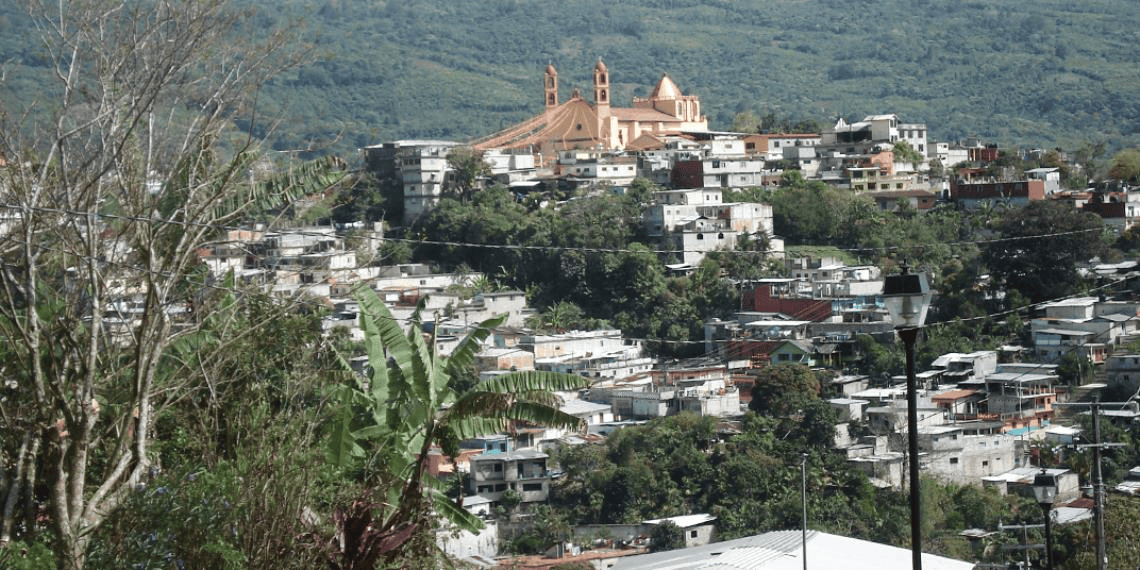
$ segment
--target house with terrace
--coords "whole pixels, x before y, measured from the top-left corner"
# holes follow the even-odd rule
[[[510,451],[481,454],[470,458],[470,492],[481,496],[496,502],[502,499],[504,493],[510,490],[519,493],[522,503],[545,502],[549,496],[551,480],[551,473],[547,466],[549,457],[546,453],[533,449],[520,449]]]
[[[1044,316],[1033,319],[1030,323],[1035,352],[1042,361],[1057,363],[1067,354],[1074,354],[1086,358],[1095,363],[1102,363],[1110,349],[1121,338],[1140,332],[1140,319],[1133,304],[1107,303],[1098,311],[1101,301],[1094,297],[1076,297],[1043,305]],[[1121,312],[1105,312],[1110,310],[1116,310]]]
[[[1001,365],[996,372],[987,376],[984,384],[987,398],[984,412],[994,419],[1002,422],[1005,431],[1027,428],[1041,428],[1054,416],[1053,403],[1057,401],[1057,393],[1055,387],[1059,380],[1055,365],[1019,363]]]
[[[656,241],[663,247],[676,251],[680,262],[688,266],[697,266],[709,251],[734,249],[741,234],[768,241],[770,250],[782,251],[782,242],[774,239],[772,210],[770,205],[757,203],[725,203],[720,188],[699,188],[697,189],[654,192],[654,201],[646,210],[644,215],[647,236]]]

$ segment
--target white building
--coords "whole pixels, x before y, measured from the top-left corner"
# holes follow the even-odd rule
[[[753,203],[724,203],[721,190],[717,188],[695,189],[654,192],[654,203],[646,210],[645,217],[647,235],[658,240],[666,246],[680,252],[681,263],[692,266],[698,265],[708,251],[734,249],[741,234],[766,236],[770,240],[774,237],[772,208],[769,204]]]
[[[926,427],[919,430],[918,441],[924,470],[944,480],[962,484],[978,484],[983,477],[993,476],[1021,466],[1021,451],[1019,439],[999,433],[968,435],[961,425],[947,425]]]
[[[499,501],[507,490],[516,491],[521,496],[522,502],[544,502],[549,494],[551,476],[547,466],[549,455],[531,448],[512,451],[493,453],[486,453],[470,458],[471,491],[493,501]]]
[[[573,163],[562,166],[562,174],[579,179],[591,187],[600,185],[617,188],[622,188],[628,186],[638,174],[638,162],[635,157],[607,155],[589,159],[577,160]]]
[[[825,129],[821,135],[820,146],[848,155],[857,154],[871,154],[879,148],[889,148],[898,142],[905,141],[914,149],[924,156],[928,156],[927,131],[925,124],[908,124],[900,123],[897,115],[892,114],[866,116],[862,121],[848,124],[842,118],[832,127]]]
[[[448,174],[451,170],[446,157],[460,143],[440,140],[401,140],[363,148],[368,168],[380,178],[382,183],[398,185],[402,190],[404,201],[404,222],[409,223],[428,211],[437,204],[443,193]]]

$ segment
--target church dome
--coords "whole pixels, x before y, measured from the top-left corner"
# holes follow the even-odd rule
[[[548,63],[548,65],[545,71],[546,75],[557,75],[557,72],[555,68],[552,64],[553,63]]]
[[[680,90],[672,80],[667,75],[663,73],[661,78],[651,94],[650,99],[660,100],[677,99],[682,97]]]
[[[607,68],[600,57],[599,56],[597,63],[595,67],[595,71],[603,72],[607,72]]]

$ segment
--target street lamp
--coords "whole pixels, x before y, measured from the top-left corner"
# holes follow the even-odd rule
[[[1057,489],[1055,476],[1050,474],[1043,466],[1040,473],[1035,476],[1033,486],[1035,496],[1038,503],[1041,507],[1044,515],[1045,543],[1045,554],[1046,570],[1052,570],[1052,538],[1051,511],[1056,498]]]
[[[912,570],[921,570],[921,517],[917,430],[917,396],[915,362],[915,350],[918,334],[924,323],[932,296],[925,275],[921,273],[910,273],[908,266],[904,263],[900,274],[887,276],[884,281],[882,300],[891,316],[895,328],[906,349],[907,396],[908,408],[908,439],[912,551]]]

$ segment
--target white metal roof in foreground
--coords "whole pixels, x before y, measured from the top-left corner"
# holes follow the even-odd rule
[[[801,530],[772,532],[745,538],[659,553],[625,557],[608,561],[607,568],[619,570],[802,570],[804,566],[802,556]],[[907,549],[810,530],[807,534],[807,570],[829,570],[840,568],[847,570],[902,570],[911,568],[911,551]],[[922,562],[925,570],[972,570],[974,563],[923,553]]]

